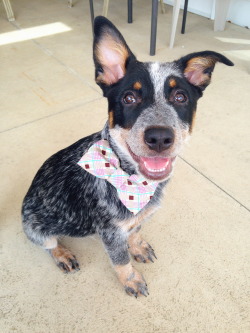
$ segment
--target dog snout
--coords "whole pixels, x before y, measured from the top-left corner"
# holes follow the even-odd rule
[[[174,133],[172,129],[168,127],[166,128],[160,128],[154,127],[156,128],[150,128],[145,131],[144,136],[144,140],[146,144],[150,149],[155,151],[159,153],[170,148],[172,145],[174,141]]]

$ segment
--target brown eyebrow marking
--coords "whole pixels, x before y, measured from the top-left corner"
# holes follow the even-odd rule
[[[138,81],[134,83],[133,88],[137,90],[140,90],[142,88],[142,84]]]
[[[169,80],[169,84],[171,88],[173,88],[177,85],[176,80],[172,78],[172,79]]]

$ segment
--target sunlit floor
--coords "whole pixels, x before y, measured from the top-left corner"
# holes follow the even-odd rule
[[[73,8],[68,8],[66,0],[11,0],[16,19],[13,23],[8,22],[2,3],[0,9],[0,33],[1,83],[0,96],[1,182],[0,259],[1,263],[0,286],[0,333],[42,333],[46,332],[61,333],[128,333],[154,332],[167,333],[248,333],[250,329],[250,292],[249,279],[250,271],[249,256],[250,250],[249,197],[249,135],[250,33],[247,29],[228,23],[224,32],[213,33],[213,21],[188,13],[186,35],[180,35],[180,18],[176,36],[175,46],[171,51],[168,47],[172,7],[166,6],[166,15],[159,12],[156,56],[149,57],[151,1],[134,1],[134,23],[128,25],[126,21],[126,0],[110,1],[109,18],[119,27],[131,48],[141,61],[170,61],[191,52],[208,49],[223,53],[235,63],[234,67],[217,65],[210,85],[199,102],[197,118],[192,137],[177,164],[173,179],[166,192],[162,207],[144,227],[141,233],[154,248],[158,259],[154,264],[134,264],[147,280],[150,296],[134,299],[125,294],[117,279],[102,245],[97,237],[82,239],[63,239],[65,243],[78,258],[82,269],[74,275],[63,275],[45,252],[28,241],[22,231],[20,212],[21,202],[37,170],[49,156],[79,139],[102,128],[107,117],[107,105],[94,81],[94,69],[92,61],[92,37],[88,1],[76,0]],[[101,14],[103,1],[94,0],[96,14]]]

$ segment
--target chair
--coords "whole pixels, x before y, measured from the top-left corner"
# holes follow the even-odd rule
[[[156,43],[157,26],[158,8],[158,0],[152,0],[152,6],[151,23],[151,27],[150,48],[150,55],[155,55]],[[128,10],[128,23],[132,23],[133,19],[132,7],[132,0],[128,0],[127,4]],[[91,20],[92,26],[92,30],[93,32],[94,16],[94,11],[93,0],[89,0],[90,8]],[[103,13],[104,16],[107,16],[109,3],[109,0],[104,0]],[[163,13],[165,12],[163,0],[160,0],[161,5],[161,9]],[[72,4],[72,0],[69,0],[71,4]]]
[[[11,5],[11,4],[9,0],[3,0],[3,3],[6,11],[7,17],[9,21],[13,21],[15,20],[13,11]]]
[[[215,5],[215,14],[214,27],[214,31],[223,31],[225,27],[226,19],[230,3],[231,0],[216,0]],[[173,12],[172,26],[171,31],[170,44],[170,48],[173,48],[176,30],[180,7],[180,0],[175,0]],[[188,0],[185,0],[183,16],[181,33],[183,34],[185,33],[185,29],[187,12],[188,4]]]

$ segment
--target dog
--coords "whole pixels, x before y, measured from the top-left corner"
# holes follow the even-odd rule
[[[175,162],[184,143],[191,134],[196,111],[197,102],[210,82],[212,73],[217,62],[233,67],[232,62],[221,54],[211,51],[191,53],[175,61],[163,63],[155,62],[139,62],[131,51],[120,32],[108,19],[100,16],[95,19],[94,30],[93,56],[95,67],[95,78],[108,102],[108,119],[102,131],[93,134],[56,153],[45,162],[37,173],[23,201],[22,212],[23,228],[29,240],[48,251],[60,269],[66,273],[79,270],[79,265],[74,255],[57,241],[63,236],[82,237],[94,234],[99,235],[110,258],[119,279],[127,293],[135,296],[148,295],[147,285],[143,276],[131,264],[131,256],[138,262],[146,263],[153,262],[156,257],[153,249],[139,234],[142,223],[150,217],[159,206],[163,191],[172,175]]]

